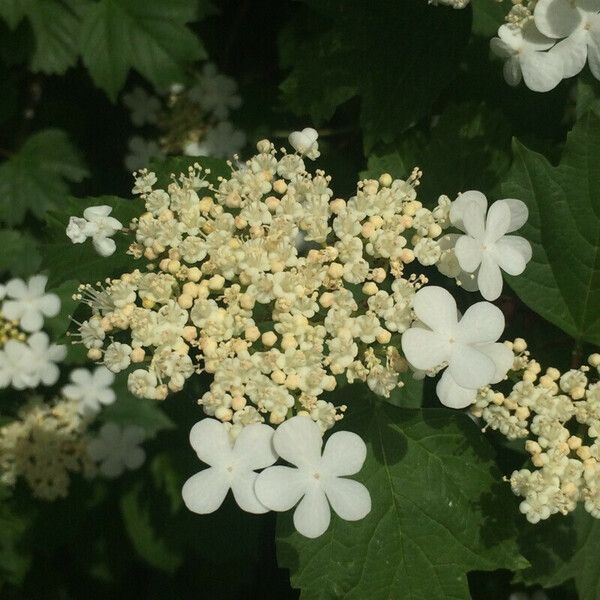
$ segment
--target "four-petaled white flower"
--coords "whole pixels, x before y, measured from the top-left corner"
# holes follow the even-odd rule
[[[100,430],[99,435],[88,444],[88,454],[93,461],[100,464],[99,469],[106,478],[115,478],[121,475],[126,469],[131,470],[137,469],[145,462],[145,452],[139,446],[146,436],[143,428],[134,425],[122,427],[115,423],[109,422],[104,424]]]
[[[147,93],[144,89],[138,86],[123,96],[123,103],[130,111],[130,116],[134,125],[140,127],[147,123],[153,124],[157,122],[160,109],[160,100],[156,97]]]
[[[203,139],[199,142],[192,142],[186,145],[183,150],[185,155],[192,156],[207,156],[225,158],[231,157],[239,151],[246,143],[246,135],[240,130],[235,129],[231,122],[227,121],[223,121],[207,130]]]
[[[596,78],[600,80],[600,3],[596,0],[539,0],[535,8],[534,17],[535,23],[540,32],[550,38],[558,39],[564,38],[549,52],[560,59],[563,69],[563,77],[567,78],[575,75],[582,70],[587,59],[591,72]]]
[[[232,447],[228,432],[224,424],[217,420],[207,418],[195,424],[190,433],[190,443],[200,459],[210,466],[186,480],[182,490],[182,497],[189,510],[201,514],[212,513],[220,507],[230,488],[238,505],[245,511],[258,514],[268,512],[267,508],[258,501],[253,487],[257,476],[256,470],[271,466],[278,459],[272,448],[273,429],[267,425],[256,423],[248,425],[241,430]]]
[[[442,403],[453,408],[463,408],[473,402],[478,388],[500,381],[504,378],[513,361],[513,352],[501,343],[495,343],[503,332],[505,321],[501,310],[487,302],[480,302],[469,307],[460,320],[455,300],[449,292],[437,286],[429,286],[418,290],[413,299],[413,310],[424,326],[413,326],[402,334],[401,344],[406,358],[416,369],[426,371],[435,370],[447,363],[448,367],[437,386],[437,393]]]
[[[484,298],[491,301],[499,297],[503,285],[501,269],[511,275],[518,275],[522,273],[532,256],[531,245],[527,240],[519,236],[504,234],[515,231],[524,225],[528,217],[528,209],[522,201],[513,199],[496,200],[487,211],[487,199],[481,192],[470,191],[461,194],[452,205],[450,213],[451,222],[458,228],[465,231],[466,235],[459,236],[456,241],[455,254],[461,268],[468,273],[476,273],[478,286]]]
[[[40,331],[44,322],[44,317],[54,317],[60,312],[60,299],[56,294],[44,293],[48,278],[44,275],[36,275],[29,278],[27,283],[20,279],[13,279],[8,282],[5,289],[7,299],[3,302],[1,310],[4,316],[10,320],[19,320],[19,326],[25,331],[30,332]]]
[[[512,86],[518,85],[522,78],[529,89],[539,92],[546,92],[556,87],[563,77],[563,66],[561,58],[553,52],[545,52],[554,45],[555,41],[548,38],[539,31],[532,20],[522,27],[518,27],[511,25],[503,25],[498,29],[498,37],[491,39],[491,49],[497,55],[506,59],[504,66],[504,76],[507,83]]]
[[[255,491],[259,501],[271,510],[286,511],[298,504],[293,517],[294,524],[299,533],[310,538],[316,538],[326,531],[330,522],[330,506],[340,518],[350,521],[363,519],[371,511],[371,500],[369,492],[363,484],[345,477],[358,473],[362,467],[366,457],[366,445],[358,435],[345,431],[336,432],[328,440],[321,455],[323,441],[319,426],[308,416],[296,416],[286,421],[278,427],[273,436],[273,446],[279,456],[297,467],[277,466],[268,468],[258,475],[255,486]]]
[[[318,132],[312,128],[306,128],[301,131],[294,131],[289,135],[288,140],[291,146],[299,153],[313,160],[319,156],[318,145],[317,141],[318,137]]]
[[[94,414],[99,411],[102,405],[108,405],[113,403],[117,397],[111,386],[114,381],[114,377],[113,373],[103,366],[98,366],[93,373],[84,368],[76,369],[71,372],[70,377],[71,383],[66,385],[62,388],[62,392],[65,397],[69,399],[79,401],[79,413],[86,415]]]
[[[66,233],[73,243],[82,243],[91,237],[95,249],[97,253],[104,257],[110,256],[115,252],[116,244],[111,238],[116,232],[123,228],[123,224],[115,218],[109,216],[112,211],[112,207],[105,205],[87,207],[84,211],[83,218],[71,216],[66,231]]]

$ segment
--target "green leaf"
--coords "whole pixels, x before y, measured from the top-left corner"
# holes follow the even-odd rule
[[[219,177],[229,177],[231,172],[225,160],[211,157],[199,157],[178,156],[159,159],[150,163],[149,170],[154,172],[158,178],[155,187],[161,187],[165,188],[172,182],[172,175],[187,174],[190,167],[197,163],[205,170],[211,170],[205,179],[211,184],[217,186]]]
[[[35,72],[42,72],[48,74],[63,74],[67,69],[76,63],[79,52],[79,38],[83,11],[89,4],[89,0],[4,0],[0,5],[0,14],[13,30],[24,17],[28,19],[35,37],[35,47],[31,60],[31,69]]]
[[[445,410],[408,410],[373,402],[366,395],[352,405],[342,423],[365,439],[368,449],[365,465],[357,477],[369,488],[372,500],[372,512],[362,521],[346,522],[333,515],[328,532],[316,539],[307,539],[292,531],[291,513],[284,515],[279,521],[278,554],[280,565],[290,569],[292,586],[302,589],[302,599],[342,597],[373,600],[392,598],[434,600],[470,598],[466,574],[470,570],[518,569],[528,565],[518,552],[511,514],[516,508],[516,503],[493,461],[491,449],[474,423],[465,415]]]
[[[434,123],[427,135],[419,131],[409,133],[401,138],[400,144],[390,147],[379,149],[369,157],[367,175],[377,177],[385,171],[396,177],[406,178],[416,165],[424,172],[418,192],[428,202],[435,201],[442,192],[453,198],[459,193],[471,189],[488,190],[496,186],[510,165],[510,126],[502,113],[484,103],[466,102],[448,106]]]
[[[63,130],[47,129],[30,136],[18,152],[0,166],[0,219],[10,225],[22,223],[28,211],[40,219],[44,218],[46,211],[59,204],[68,192],[67,181],[78,182],[89,174],[78,153]]]
[[[471,4],[473,12],[473,25],[472,30],[474,34],[482,37],[489,38],[496,36],[499,27],[505,23],[505,18],[510,8],[505,3],[492,0],[473,0]]]
[[[560,515],[535,525],[524,524],[522,535],[522,551],[530,559],[531,567],[519,574],[519,579],[528,584],[538,583],[545,587],[555,587],[571,579],[575,580],[579,600],[600,600],[600,571],[598,567],[600,560],[600,547],[598,540],[600,533],[600,521],[579,507],[574,513],[565,517]]]
[[[443,90],[452,80],[458,68],[460,59],[468,41],[471,24],[471,13],[430,6],[422,0],[408,0],[378,3],[376,7],[361,0],[304,0],[313,11],[306,17],[303,27],[285,33],[280,43],[283,67],[291,67],[291,72],[281,87],[287,105],[298,114],[308,114],[317,123],[331,118],[339,105],[357,95],[361,101],[360,122],[367,151],[379,140],[388,143],[426,113]]]
[[[404,408],[417,408],[421,407],[423,399],[423,380],[418,380],[411,376],[413,375],[409,373],[403,375],[401,379],[404,383],[403,387],[394,389],[387,401],[396,406]]]
[[[89,7],[84,18],[81,39],[82,59],[96,85],[105,91],[114,102],[124,84],[129,71],[132,67],[156,86],[163,88],[186,78],[185,67],[194,61],[206,57],[205,52],[199,40],[185,25],[196,17],[195,3],[184,0],[171,0],[167,3],[160,0],[100,0]]]
[[[589,111],[577,123],[569,135],[559,167],[554,167],[541,155],[531,151],[516,141],[513,145],[514,161],[510,173],[501,187],[503,196],[521,199],[527,204],[530,213],[528,223],[519,232],[532,243],[533,257],[525,272],[517,277],[506,277],[511,286],[528,306],[577,340],[600,344],[600,218],[600,173],[597,168],[597,161],[600,154],[600,116]]]
[[[576,89],[576,115],[577,119],[581,118],[589,109],[593,109],[597,111],[600,107],[600,83],[588,70],[584,70],[581,75],[577,78]]]
[[[31,558],[22,547],[23,537],[26,531],[29,521],[26,515],[18,513],[8,502],[10,493],[5,487],[0,484],[0,591],[3,583],[10,583],[14,585],[20,583],[29,569]]]
[[[41,257],[38,250],[38,245],[35,239],[26,233],[12,230],[0,230],[0,247],[2,251],[0,255],[0,271],[7,271],[12,275],[20,277],[30,275],[37,271],[41,262]]]
[[[108,205],[114,207],[111,215],[118,219],[126,228],[134,217],[139,216],[144,210],[143,203],[138,200],[127,200],[114,196],[102,196],[79,199],[70,197],[63,199],[59,210],[53,211],[48,215],[48,234],[46,243],[42,245],[43,253],[43,267],[49,270],[49,286],[53,287],[69,280],[94,283],[116,274],[139,267],[139,263],[130,255],[125,252],[134,238],[118,231],[113,238],[117,246],[114,254],[109,257],[102,257],[94,249],[90,239],[82,244],[73,244],[66,234],[66,229],[70,216],[81,216],[87,206]]]

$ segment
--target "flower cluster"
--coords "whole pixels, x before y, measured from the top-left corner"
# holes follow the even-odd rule
[[[376,394],[387,396],[402,383],[399,377],[408,365],[398,351],[400,336],[413,322],[412,298],[427,279],[415,273],[405,276],[405,266],[414,261],[426,266],[435,264],[442,254],[439,238],[449,222],[451,200],[442,196],[433,210],[426,209],[415,197],[420,174],[416,169],[407,181],[393,179],[388,175],[359,182],[356,193],[349,201],[333,197],[329,177],[323,171],[309,174],[303,158],[319,156],[315,130],[307,129],[289,136],[297,152],[279,154],[269,141],[258,142],[258,153],[213,186],[199,164],[174,179],[166,189],[155,188],[156,176],[144,170],[137,173],[134,190],[143,200],[146,211],[129,225],[136,237],[128,252],[151,261],[145,270],[139,269],[108,281],[103,287],[82,286],[78,297],[88,303],[93,313],[79,328],[81,339],[93,357],[115,373],[133,366],[128,378],[130,392],[140,397],[162,399],[171,391],[179,391],[192,374],[203,371],[214,375],[210,390],[198,400],[207,414],[232,425],[233,436],[246,424],[267,420],[276,425],[296,414],[308,414],[325,430],[332,427],[343,411],[320,397],[337,386],[336,378],[365,381]]]
[[[311,418],[296,415],[275,430],[265,424],[254,424],[246,427],[233,442],[222,423],[213,419],[205,419],[196,424],[190,432],[190,441],[199,458],[210,466],[189,479],[184,485],[182,495],[187,507],[194,512],[201,514],[211,513],[219,508],[230,488],[237,503],[243,510],[253,513],[265,513],[269,510],[286,511],[297,505],[293,518],[296,529],[303,535],[312,538],[322,535],[328,528],[330,521],[330,505],[338,516],[345,520],[354,521],[364,518],[371,510],[371,496],[364,485],[346,478],[359,472],[366,458],[366,445],[359,436],[350,432],[337,432],[329,438],[322,453],[322,432]],[[280,457],[296,467],[272,466]]]
[[[503,76],[509,85],[518,85],[522,78],[527,87],[534,91],[545,92],[555,88],[561,80],[578,74],[587,62],[594,77],[600,80],[600,2],[585,0],[513,0],[513,5],[507,17],[507,23],[499,28],[497,37],[491,41],[492,52],[506,59]]]
[[[513,372],[519,378],[507,395],[488,387],[480,390],[471,412],[485,421],[486,426],[499,431],[509,439],[526,439],[525,447],[530,456],[534,470],[524,469],[513,472],[510,481],[514,493],[524,498],[519,507],[530,522],[535,523],[559,512],[565,514],[573,511],[580,501],[591,515],[600,519],[600,381],[600,354],[589,356],[589,365],[570,370],[562,374],[555,368],[548,368],[543,375],[540,364],[530,357],[525,340],[517,339],[512,345],[514,356]]]
[[[172,85],[165,99],[150,95],[139,86],[123,97],[124,104],[129,109],[133,124],[138,127],[151,127],[154,138],[145,138],[139,135],[132,137],[129,143],[129,153],[125,161],[126,167],[132,171],[148,164],[150,160],[168,154],[183,154],[194,156],[228,157],[239,151],[247,142],[243,132],[236,129],[230,120],[230,113],[241,106],[241,100],[234,80],[218,72],[213,64],[207,63],[196,76],[194,82],[187,88],[179,84]]]

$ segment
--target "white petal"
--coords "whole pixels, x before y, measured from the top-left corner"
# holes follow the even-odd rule
[[[487,200],[484,194],[479,191],[471,190],[459,194],[455,201],[451,203],[450,214],[450,219],[453,225],[459,229],[464,230],[463,217],[466,208],[473,202],[483,214],[487,209]]]
[[[527,87],[533,91],[540,92],[546,92],[551,90],[559,84],[563,77],[563,69],[560,57],[549,52],[533,52],[525,52],[521,57],[520,63],[524,81]]]
[[[356,521],[365,517],[371,511],[371,498],[368,489],[361,483],[350,479],[340,478],[335,478],[324,485],[327,498],[334,512],[341,518],[348,521]]]
[[[92,373],[86,369],[82,368],[79,368],[72,371],[70,375],[71,381],[79,386],[87,386],[92,385],[93,379]]]
[[[562,64],[563,70],[563,77],[568,78],[577,75],[584,67],[588,55],[587,40],[587,36],[585,30],[581,30],[574,33],[557,44],[548,52],[553,55],[558,56]]]
[[[232,482],[231,487],[236,502],[241,509],[247,512],[258,514],[262,514],[270,511],[258,499],[255,492],[255,484],[258,474],[250,470],[244,470],[237,473]]]
[[[43,326],[44,320],[42,314],[38,310],[34,309],[27,308],[22,315],[20,319],[20,327],[24,330],[28,332],[36,332],[40,330]]]
[[[401,338],[402,349],[406,358],[413,367],[420,370],[428,370],[438,366],[449,358],[450,352],[449,336],[445,339],[435,332],[430,331],[422,328],[413,327],[404,332]]]
[[[107,216],[112,212],[112,208],[108,205],[100,205],[98,206],[91,206],[85,209],[83,213],[84,218],[90,221],[94,221]]]
[[[484,239],[486,243],[493,243],[499,239],[507,233],[511,220],[511,212],[508,204],[502,201],[496,201],[491,206],[487,214]]]
[[[121,427],[117,424],[113,422],[106,422],[100,430],[100,435],[103,440],[107,443],[113,446],[117,445],[121,440],[122,436],[122,431]]]
[[[535,24],[541,33],[552,38],[564,38],[574,31],[578,26],[581,21],[581,15],[574,2],[566,0],[539,0],[535,8],[534,15]]]
[[[139,468],[143,465],[146,456],[144,450],[138,447],[132,447],[124,458],[124,463],[126,467],[130,470],[135,470]]]
[[[493,251],[493,256],[494,260],[502,270],[513,276],[520,275],[526,269],[526,262],[521,251],[521,247],[515,248],[514,244],[510,242],[504,242],[505,238],[501,238],[494,246]]]
[[[294,525],[299,533],[309,538],[315,538],[321,536],[327,529],[330,522],[330,511],[327,499],[322,487],[318,485],[314,485],[308,491],[294,512],[293,519]]]
[[[96,387],[106,387],[112,385],[115,379],[114,375],[110,370],[103,366],[98,366],[95,370],[92,377],[93,383]]]
[[[442,404],[448,407],[456,409],[461,409],[473,404],[476,398],[477,390],[473,389],[464,388],[458,385],[453,379],[447,369],[443,374],[436,387],[436,393]]]
[[[306,473],[294,468],[283,466],[274,466],[266,469],[259,474],[255,482],[254,490],[259,501],[266,507],[271,510],[278,511],[287,511],[297,504],[306,491],[308,483]]]
[[[106,237],[102,237],[94,236],[92,241],[95,249],[98,254],[104,257],[108,257],[114,253],[116,249],[116,245],[115,241],[111,239]]]
[[[320,463],[322,442],[321,429],[309,416],[295,416],[281,424],[276,430],[273,437],[273,446],[278,455],[285,460],[300,467],[312,468]]]
[[[593,25],[587,36],[587,57],[590,70],[595,78],[600,80],[600,19],[596,15],[593,21]]]
[[[470,203],[465,209],[463,215],[463,221],[465,232],[470,236],[476,239],[482,239],[485,232],[485,220],[484,222],[485,213],[477,203]]]
[[[90,441],[87,447],[87,452],[90,458],[95,462],[99,462],[105,459],[109,454],[109,449],[102,439],[95,439]]]
[[[511,367],[513,363],[514,357],[512,350],[508,349],[503,343],[493,343],[489,344],[477,345],[477,350],[487,355],[495,363],[495,371],[493,379],[489,382],[493,384],[498,383],[504,379],[508,371]]]
[[[41,371],[40,374],[40,379],[42,383],[46,386],[51,386],[58,381],[60,374],[59,368],[53,363],[47,363]]]
[[[45,290],[46,285],[48,280],[47,276],[43,275],[33,275],[28,281],[28,287],[30,296],[35,297],[39,297],[43,295]]]
[[[505,61],[503,68],[503,72],[504,78],[507,84],[515,88],[521,82],[522,78],[522,72],[520,62],[517,56],[514,56]]]
[[[445,333],[454,331],[456,326],[458,313],[456,303],[451,294],[443,288],[436,286],[426,286],[418,291],[415,295],[413,301],[413,307],[417,317],[431,329],[437,332]]]
[[[273,428],[267,425],[258,423],[245,426],[236,439],[233,454],[236,458],[237,464],[242,464],[251,470],[261,469],[270,466],[275,463],[277,459],[277,455],[273,449],[272,440],[274,432]]]
[[[145,440],[146,436],[146,432],[141,426],[132,425],[127,427],[123,430],[122,437],[124,442],[131,446],[135,446],[139,444]]]
[[[498,56],[502,58],[506,58],[511,57],[514,53],[513,49],[505,42],[499,38],[495,37],[490,40],[490,48],[494,55]]]
[[[23,280],[15,278],[9,281],[6,285],[6,295],[11,298],[17,299],[21,299],[27,296],[29,291],[28,288]]]
[[[182,489],[182,497],[186,506],[190,511],[201,514],[205,514],[212,513],[220,507],[224,500],[230,487],[229,481],[225,474],[220,470],[215,468],[207,468],[189,478],[185,483]]]
[[[508,232],[516,231],[522,227],[527,221],[529,214],[528,208],[526,204],[520,200],[508,198],[501,201],[508,205],[510,212],[510,222]]]
[[[55,294],[46,294],[39,300],[38,305],[43,314],[48,317],[53,317],[57,315],[60,311],[61,302],[59,297]]]
[[[122,461],[117,457],[109,455],[107,459],[103,461],[100,467],[100,471],[105,477],[110,478],[115,478],[119,476],[123,473],[124,469],[124,465]]]
[[[484,253],[483,259],[478,274],[478,285],[482,295],[487,301],[492,301],[498,298],[502,290],[503,281],[500,269],[489,253]]]
[[[499,308],[488,302],[478,302],[468,308],[462,317],[459,323],[457,335],[457,341],[468,344],[495,342],[500,336],[504,330],[505,324],[505,319],[503,313]]]
[[[468,273],[473,272],[479,267],[482,259],[482,247],[481,242],[467,235],[460,236],[456,243],[455,252],[457,259],[461,268]]]
[[[18,300],[5,300],[2,306],[2,312],[5,317],[10,320],[19,320],[24,313],[27,305],[23,302]]]
[[[327,441],[324,449],[320,468],[328,473],[338,476],[352,475],[359,472],[365,460],[367,451],[365,443],[357,434],[346,431],[340,431],[333,434]]]
[[[232,451],[229,436],[222,422],[215,419],[205,418],[194,425],[191,430],[189,438],[191,446],[196,452],[200,460],[212,466],[224,464],[232,459]]]
[[[478,388],[490,383],[494,376],[496,369],[493,361],[488,356],[469,345],[456,343],[449,361],[448,371],[456,383],[460,386],[467,388]]]

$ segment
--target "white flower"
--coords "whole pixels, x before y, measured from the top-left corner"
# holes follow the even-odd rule
[[[512,86],[518,85],[522,78],[529,89],[539,92],[546,92],[556,87],[563,77],[563,67],[561,58],[552,52],[544,52],[554,45],[554,40],[548,38],[539,32],[532,20],[522,27],[503,25],[498,30],[498,37],[492,39],[490,45],[493,52],[500,57],[507,59],[504,65],[504,76],[507,83]]]
[[[298,153],[307,155],[308,157],[313,159],[319,156],[317,138],[318,140],[318,132],[312,128],[306,128],[301,131],[295,131],[290,134],[288,138],[290,144]]]
[[[73,243],[83,243],[91,236],[93,245],[97,253],[104,257],[112,255],[115,251],[116,247],[116,243],[110,238],[123,227],[122,223],[113,217],[109,216],[112,211],[112,207],[105,205],[87,207],[84,211],[83,218],[71,216],[66,231],[66,233]]]
[[[230,488],[238,505],[245,511],[258,514],[269,511],[259,502],[254,491],[254,486],[257,475],[256,470],[272,465],[277,459],[271,444],[273,429],[267,425],[256,423],[245,426],[240,432],[232,447],[226,426],[215,419],[206,418],[194,425],[190,433],[190,442],[200,459],[210,466],[186,480],[182,490],[182,497],[189,510],[201,514],[212,513],[220,507]]]
[[[31,352],[31,367],[34,379],[34,387],[40,384],[47,386],[51,386],[58,380],[60,373],[59,369],[55,363],[60,362],[66,357],[67,351],[66,347],[63,345],[50,344],[49,336],[43,332],[36,332],[28,337],[27,342]]]
[[[43,327],[44,317],[54,317],[60,312],[60,298],[55,294],[45,294],[45,288],[48,278],[44,275],[35,275],[30,278],[27,283],[20,279],[12,279],[6,285],[6,295],[9,299],[4,301],[1,308],[3,315],[10,320],[18,320],[21,328],[28,332],[34,332],[39,330]]]
[[[535,24],[544,35],[555,39],[566,38],[559,42],[550,52],[555,55],[561,60],[565,78],[574,76],[581,71],[585,64],[587,58],[591,71],[596,78],[600,80],[600,13],[600,3],[594,0],[539,0],[536,6],[534,14]]]
[[[241,99],[237,93],[237,84],[233,79],[218,72],[214,64],[209,63],[205,65],[203,70],[196,85],[190,89],[188,94],[190,99],[199,104],[204,110],[213,114],[216,119],[224,120],[228,117],[230,109],[238,109],[241,105]]]
[[[521,236],[505,235],[522,227],[528,218],[528,209],[523,202],[513,199],[500,200],[493,203],[487,212],[487,218],[484,223],[487,207],[487,200],[481,192],[470,191],[461,194],[453,204],[450,213],[452,223],[467,234],[457,238],[455,249],[455,253],[461,268],[468,273],[477,272],[477,284],[484,298],[491,301],[499,297],[502,289],[502,278],[501,269],[511,275],[518,275],[522,273],[532,256],[531,244]]]
[[[100,464],[100,471],[105,477],[112,478],[120,476],[125,469],[132,470],[138,469],[145,462],[145,451],[138,446],[145,438],[145,430],[138,426],[131,426],[121,427],[115,423],[110,422],[103,424],[98,436],[88,444],[88,454],[91,459]]]
[[[277,428],[273,437],[274,450],[284,459],[297,467],[278,466],[270,467],[258,475],[255,486],[256,496],[267,508],[277,511],[286,511],[298,504],[293,517],[295,527],[302,535],[314,539],[326,531],[330,522],[330,506],[338,516],[345,520],[354,521],[364,518],[371,511],[371,500],[369,492],[363,484],[345,477],[358,473],[362,467],[366,457],[366,446],[358,435],[346,431],[336,432],[329,438],[322,453],[321,428],[310,417],[296,416],[286,421]]]
[[[184,149],[184,154],[191,156],[209,156],[223,158],[231,157],[239,151],[246,144],[246,137],[243,132],[234,128],[231,122],[227,121],[223,121],[218,123],[215,127],[209,128],[200,143],[194,142],[187,144]]]
[[[139,136],[133,136],[128,143],[128,148],[129,152],[125,158],[125,166],[130,172],[147,166],[152,160],[163,156],[163,153],[158,143],[153,140],[148,140]]]
[[[12,339],[7,341],[2,349],[0,349],[0,389],[5,388],[10,386],[18,390],[35,387],[36,383],[34,374],[32,368],[32,359],[31,350],[25,343]]]
[[[79,401],[79,412],[84,415],[95,414],[100,410],[101,406],[111,404],[115,401],[116,397],[114,390],[110,387],[114,381],[114,375],[105,366],[98,366],[93,373],[83,368],[73,370],[70,375],[70,379],[72,383],[65,385],[62,389],[62,393],[66,398]]]
[[[130,111],[131,120],[135,126],[140,127],[147,123],[153,124],[157,122],[158,118],[158,113],[160,109],[160,102],[158,98],[149,94],[142,88],[138,86],[128,93],[123,96],[123,103]]]
[[[414,296],[413,307],[416,315],[425,327],[413,326],[402,335],[401,344],[407,360],[418,370],[430,371],[447,363],[449,367],[437,386],[438,396],[443,404],[455,408],[461,408],[473,402],[477,388],[502,380],[512,363],[513,353],[501,343],[495,343],[502,333],[505,323],[503,314],[498,308],[487,302],[480,302],[470,306],[459,321],[456,301],[447,290],[436,286],[429,286],[419,290]]]
[[[108,369],[114,373],[117,373],[127,368],[131,363],[130,357],[132,350],[131,346],[118,342],[112,342],[106,349],[104,356],[104,363]]]

